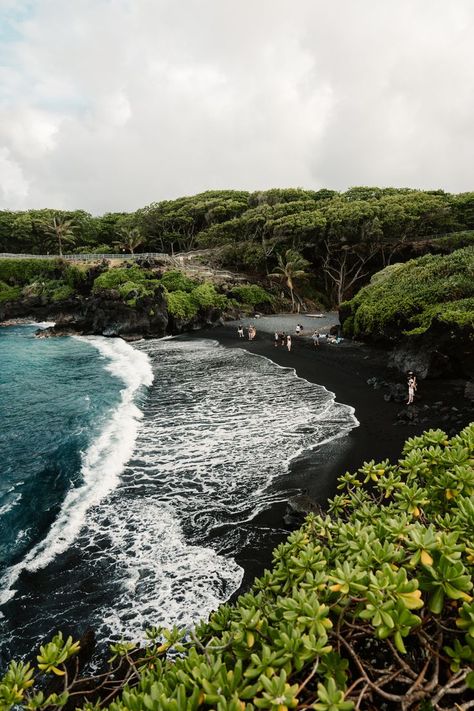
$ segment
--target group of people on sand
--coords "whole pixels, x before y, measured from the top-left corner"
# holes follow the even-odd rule
[[[275,331],[274,336],[274,346],[277,347],[281,344],[281,347],[286,347],[289,352],[291,351],[292,341],[291,334],[287,334],[284,332],[279,333],[278,331]]]
[[[274,331],[274,347],[286,347],[288,351],[291,351],[292,343],[292,339],[291,334],[287,334],[286,332],[282,332]],[[314,331],[311,337],[315,347],[320,347],[320,340],[321,336],[319,332]],[[304,327],[298,324],[295,330],[297,336],[301,335]]]
[[[275,331],[274,334],[274,347],[286,347],[289,352],[292,350],[292,337],[290,333]],[[314,347],[319,348],[322,338],[328,343],[340,343],[343,339],[337,336],[322,334],[316,330],[314,330],[311,337]],[[247,333],[246,335],[243,324],[239,324],[237,331],[240,339],[246,338],[250,341],[254,340],[256,336],[256,327],[251,323],[246,329]],[[295,328],[295,335],[298,336],[303,335],[304,328],[303,325],[298,323]]]
[[[247,337],[249,341],[255,340],[254,339],[256,335],[256,327],[251,324],[250,324],[247,329]],[[245,338],[244,328],[242,324],[241,323],[238,327],[238,334],[239,338]]]

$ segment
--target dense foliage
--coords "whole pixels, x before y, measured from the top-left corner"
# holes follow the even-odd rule
[[[264,306],[267,304],[272,305],[273,300],[269,293],[264,290],[261,286],[254,284],[246,285],[233,286],[230,295],[239,302],[245,305],[256,308]]]
[[[57,302],[69,298],[85,283],[85,271],[59,259],[43,260],[33,259],[29,260],[1,259],[0,264],[0,302],[14,301],[23,297],[31,297],[36,296],[41,297],[48,302]]]
[[[223,310],[227,308],[229,304],[225,295],[218,293],[214,285],[207,283],[200,283],[190,279],[181,272],[174,270],[157,275],[154,271],[142,268],[137,265],[130,265],[126,268],[121,268],[110,269],[97,277],[94,282],[93,290],[95,294],[104,294],[111,290],[117,292],[129,305],[134,306],[137,298],[153,295],[157,287],[163,286],[169,313],[178,318],[188,320],[194,317],[200,309],[217,308]]]
[[[446,255],[427,255],[403,264],[392,265],[373,276],[370,284],[362,288],[353,299],[340,307],[345,335],[366,338],[400,339],[401,334],[411,336],[424,333],[435,325],[445,330],[453,328],[462,329],[474,334],[474,245]]]
[[[472,598],[474,566],[474,424],[450,440],[442,430],[432,430],[407,441],[398,464],[368,462],[355,474],[345,474],[339,481],[339,491],[324,515],[309,515],[304,525],[274,551],[274,567],[256,581],[251,591],[239,597],[235,605],[223,605],[193,631],[149,629],[147,648],[124,642],[111,646],[110,672],[95,679],[79,680],[73,671],[77,645],[59,635],[40,650],[37,667],[13,662],[0,684],[0,709],[7,711],[15,704],[30,709],[60,708],[69,701],[90,709],[109,704],[111,711],[195,711],[202,708],[229,711],[312,709],[319,711],[349,711],[353,709],[470,709],[474,684],[474,603]],[[38,689],[47,673],[63,678],[52,696]]]
[[[1,259],[0,264],[0,303],[41,296],[41,304],[55,303],[77,295],[100,297],[121,301],[135,308],[141,299],[152,299],[157,294],[164,293],[169,313],[176,318],[186,321],[193,318],[200,310],[213,309],[225,310],[234,308],[240,301],[242,310],[253,308],[256,295],[258,303],[270,302],[271,298],[261,287],[249,285],[237,287],[236,298],[230,299],[209,282],[194,281],[178,270],[163,271],[159,269],[146,268],[135,263],[127,263],[121,267],[112,268],[106,263],[89,267],[76,267],[60,259]]]
[[[172,253],[210,247],[215,251],[214,259],[224,266],[249,272],[272,273],[278,264],[278,256],[289,250],[298,253],[311,264],[310,272],[316,275],[315,289],[325,294],[336,304],[349,297],[375,272],[388,264],[426,253],[441,252],[472,244],[474,232],[474,192],[454,195],[438,190],[430,191],[369,187],[355,187],[343,193],[329,190],[276,189],[251,193],[231,190],[210,191],[187,197],[154,203],[133,213],[116,213],[95,217],[83,211],[32,210],[25,212],[0,211],[0,252],[46,253],[61,250],[64,242],[77,253],[86,252],[144,251]]]
[[[153,295],[157,286],[159,286],[160,282],[152,271],[143,269],[136,265],[129,265],[125,268],[117,268],[109,269],[98,276],[94,281],[92,290],[95,295],[107,295],[107,292],[114,291],[129,305],[134,306],[137,298],[149,296]]]

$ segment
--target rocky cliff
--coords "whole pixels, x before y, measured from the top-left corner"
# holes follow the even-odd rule
[[[222,323],[222,312],[216,308],[202,308],[192,317],[188,319],[178,318],[169,314],[162,286],[157,288],[152,296],[139,297],[133,305],[126,304],[116,293],[110,292],[103,296],[79,296],[56,303],[45,303],[45,300],[36,297],[26,298],[0,305],[0,322],[7,322],[27,318],[37,321],[54,321],[55,325],[40,332],[41,337],[76,334],[83,335],[100,335],[112,337],[121,337],[127,340],[136,340],[142,338],[157,338],[203,327]]]

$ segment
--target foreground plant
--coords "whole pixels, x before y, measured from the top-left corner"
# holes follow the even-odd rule
[[[348,711],[355,709],[441,710],[474,708],[474,605],[473,596],[474,550],[474,423],[450,441],[440,429],[407,440],[398,464],[368,462],[355,474],[345,473],[325,515],[313,515],[274,552],[274,564],[234,606],[223,605],[193,631],[152,629],[148,633],[149,644],[144,648],[124,642],[112,646],[110,669],[97,678],[81,679],[73,663],[78,646],[58,635],[38,656],[39,670],[61,680],[62,687],[48,697],[40,688],[45,678],[27,665],[13,662],[0,685],[0,708],[5,711],[16,705],[29,709],[73,708],[145,711],[194,711],[201,708],[228,711],[311,709],[318,711]]]

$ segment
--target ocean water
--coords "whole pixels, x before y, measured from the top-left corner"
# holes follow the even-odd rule
[[[267,531],[251,524],[259,513],[287,495],[275,484],[297,454],[347,433],[358,424],[350,407],[336,403],[331,392],[297,377],[293,371],[239,349],[226,349],[209,340],[162,339],[129,345],[119,339],[89,338],[34,339],[35,325],[0,328],[0,657],[0,667],[9,656],[26,656],[58,628],[76,635],[91,625],[103,640],[122,636],[140,640],[147,625],[191,625],[229,597],[240,586],[243,571],[234,558],[243,548],[264,546]]]

